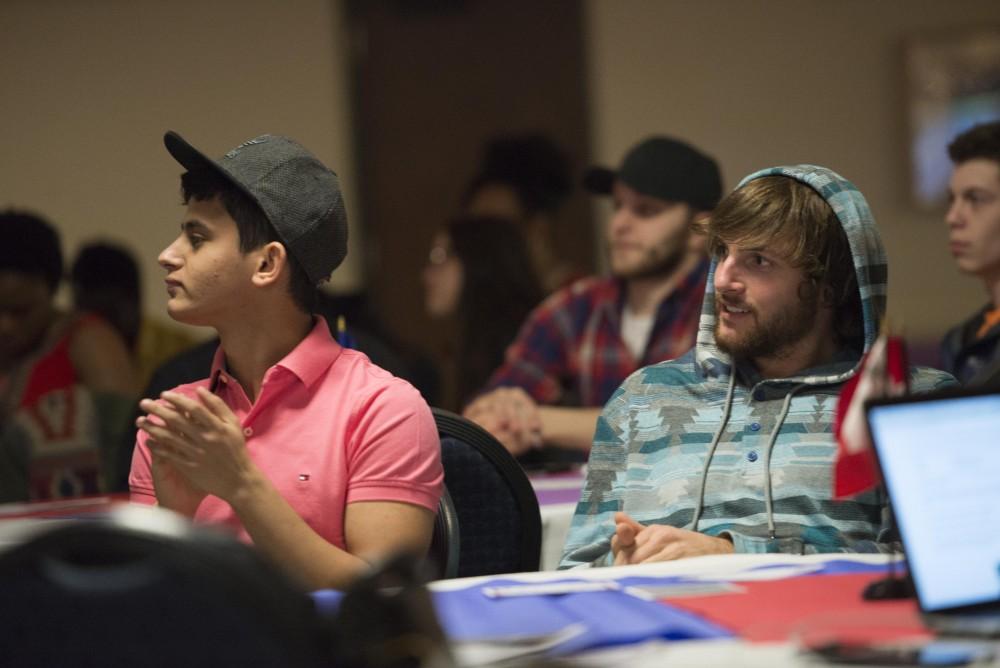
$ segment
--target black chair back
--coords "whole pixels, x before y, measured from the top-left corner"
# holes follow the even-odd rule
[[[110,520],[51,521],[52,527],[0,554],[0,645],[4,667],[34,666],[155,667],[232,665],[262,667],[325,665],[334,649],[310,598],[250,548],[225,535],[193,528],[179,532],[158,532]],[[149,517],[139,518],[144,526]]]
[[[439,577],[463,577],[539,570],[541,544],[541,522],[536,495],[524,471],[514,458],[493,436],[473,422],[454,413],[434,408],[433,412],[441,440],[442,456],[447,494],[440,505],[430,555],[437,562]]]

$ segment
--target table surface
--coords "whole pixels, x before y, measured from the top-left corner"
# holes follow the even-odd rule
[[[915,638],[922,634],[915,600],[860,602],[860,590],[866,582],[882,575],[875,571],[898,559],[884,555],[827,555],[740,554],[707,556],[654,564],[605,568],[583,568],[566,571],[526,573],[432,582],[432,592],[454,592],[496,580],[517,583],[550,583],[561,580],[603,581],[639,577],[694,577],[699,579],[738,583],[739,591],[719,595],[667,598],[663,602],[681,610],[694,611],[721,625],[754,614],[753,607],[758,605],[761,624],[727,625],[739,634],[733,638],[675,641],[655,640],[587,651],[573,656],[575,666],[615,666],[628,664],[629,668],[725,665],[742,666],[813,666],[822,664],[799,651],[798,639],[792,630],[820,628],[837,614],[837,622],[856,626],[877,625]],[[841,575],[809,575],[835,565],[846,569]],[[802,601],[798,605],[786,604],[787,600]],[[989,665],[1000,665],[999,659]]]
[[[874,572],[901,558],[884,555],[829,554],[800,556],[779,554],[736,554],[706,556],[659,563],[605,568],[588,568],[435,581],[428,586],[435,595],[471,589],[495,580],[516,584],[541,584],[567,580],[614,582],[639,578],[685,578],[708,582],[736,583],[734,591],[658,596],[660,603],[643,602],[695,613],[709,622],[735,631],[735,637],[677,641],[654,640],[590,650],[573,656],[574,666],[617,666],[626,664],[631,668],[650,668],[721,665],[773,668],[777,666],[815,666],[819,663],[800,653],[795,630],[821,627],[837,615],[839,624],[846,619],[855,626],[872,625],[907,627],[921,631],[915,601],[860,602],[860,591],[866,581],[882,574]],[[98,500],[123,520],[166,522],[164,528],[179,528],[182,519],[160,509],[115,503],[114,499]],[[22,539],[40,526],[51,525],[51,520],[39,522],[35,513],[10,512],[0,537]],[[582,482],[581,472],[551,476],[539,487],[540,491],[562,491]],[[820,571],[829,570],[834,563],[840,568],[838,575],[816,575]],[[574,503],[556,502],[541,505],[561,508]],[[996,645],[996,656],[1000,657],[1000,645]],[[1000,666],[998,657],[990,665]],[[599,610],[592,618],[601,619]],[[482,593],[477,602],[482,608]]]

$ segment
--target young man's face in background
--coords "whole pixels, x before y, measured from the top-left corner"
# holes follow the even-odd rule
[[[677,202],[670,202],[638,192],[621,181],[615,181],[612,192],[614,211],[608,225],[607,238],[611,271],[615,276],[626,279],[658,278],[671,275],[691,251],[692,237],[691,224],[693,216],[692,208],[688,204]]]
[[[949,185],[949,207],[945,219],[949,234],[949,248],[960,270],[985,280],[1000,281],[1000,163],[987,159],[973,159],[955,166]]]

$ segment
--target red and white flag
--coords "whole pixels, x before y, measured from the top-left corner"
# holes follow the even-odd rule
[[[880,481],[864,409],[864,402],[869,399],[903,395],[908,393],[908,367],[905,343],[901,337],[889,335],[884,329],[862,361],[860,369],[845,385],[841,392],[836,411],[835,432],[838,442],[838,450],[834,473],[834,498],[842,498],[854,495],[876,486]]]

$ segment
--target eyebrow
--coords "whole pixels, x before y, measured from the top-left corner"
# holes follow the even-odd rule
[[[750,254],[756,254],[764,256],[773,262],[789,264],[792,262],[785,253],[772,247],[761,245],[762,246],[747,247],[739,249],[741,253]]]
[[[181,223],[180,227],[182,232],[187,233],[196,232],[206,234],[209,232],[209,228],[198,220],[190,220]]]

